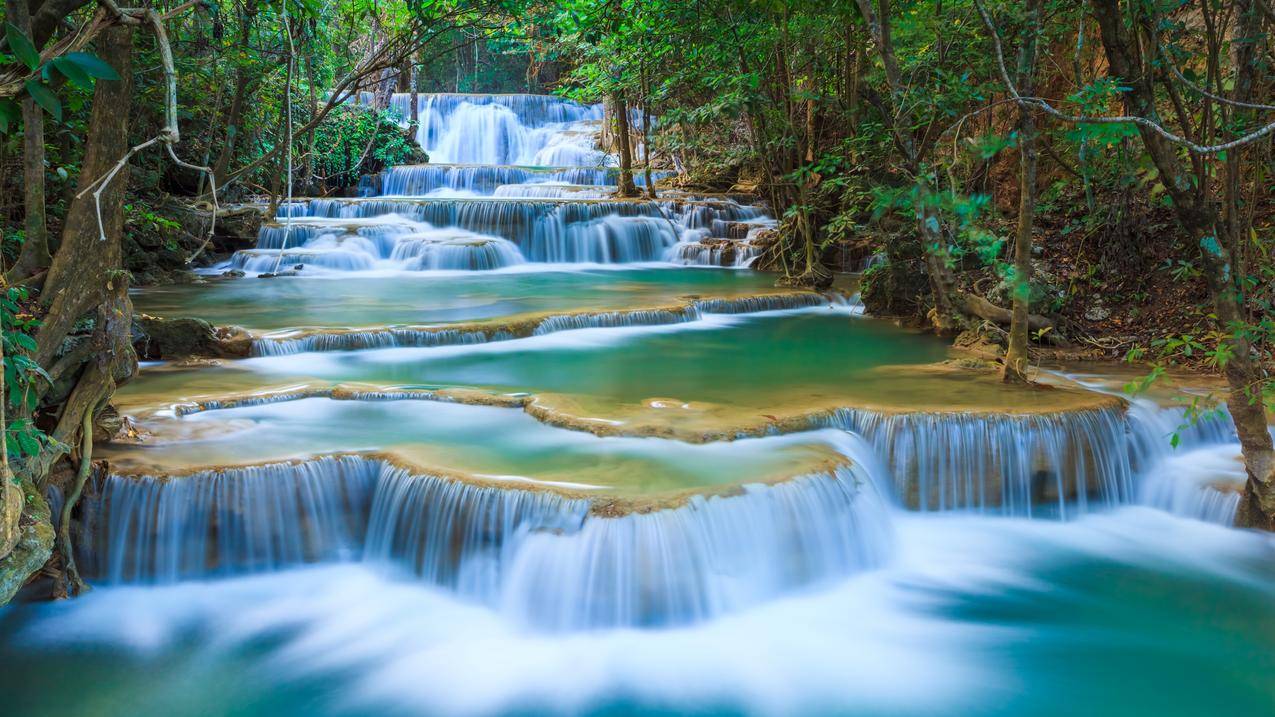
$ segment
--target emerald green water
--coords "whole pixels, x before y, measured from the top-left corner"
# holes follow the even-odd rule
[[[547,426],[519,410],[425,400],[357,401],[311,398],[300,400],[206,412],[145,424],[156,436],[139,446],[107,445],[101,453],[117,470],[166,473],[190,468],[257,463],[325,455],[340,451],[387,451],[423,468],[494,480],[546,484],[572,490],[606,490],[607,494],[674,492],[709,486],[780,479],[809,472],[837,456],[829,442],[839,437],[832,431],[712,444],[698,445],[653,438],[600,438],[592,434]]]
[[[163,317],[195,316],[217,325],[238,325],[250,330],[267,331],[288,328],[350,328],[393,325],[424,325],[492,319],[530,313],[594,310],[601,311],[678,304],[688,296],[729,297],[773,290],[773,279],[759,273],[724,269],[648,269],[552,271],[539,268],[534,271],[473,272],[388,272],[382,275],[335,275],[265,279],[211,280],[206,283],[151,288],[133,293],[135,311]]]
[[[258,358],[183,369],[148,370],[120,392],[124,402],[152,402],[159,397],[173,401],[272,387],[359,382],[385,386],[470,387],[499,392],[561,393],[596,399],[596,405],[637,403],[656,397],[756,408],[782,403],[791,405],[808,399],[889,393],[891,380],[872,373],[883,366],[932,363],[947,356],[947,348],[932,337],[904,332],[884,322],[850,316],[841,311],[815,309],[775,316],[731,316],[672,326],[582,330],[474,346],[369,350]],[[900,379],[894,389],[903,390],[906,383]]]
[[[808,309],[774,314],[706,317],[703,321],[668,326],[581,330],[479,345],[330,352],[259,358],[204,366],[150,369],[120,392],[120,402],[136,408],[259,392],[352,383],[376,387],[471,388],[498,394],[529,393],[542,405],[575,418],[666,426],[694,433],[759,423],[781,416],[839,407],[946,410],[1047,410],[1066,406],[1085,394],[1057,391],[1048,394],[1005,386],[980,371],[922,369],[948,356],[948,348],[934,337],[903,331],[887,323],[828,309]]]

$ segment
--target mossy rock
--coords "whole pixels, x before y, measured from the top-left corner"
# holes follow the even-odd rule
[[[251,346],[251,337],[239,327],[215,328],[205,320],[194,318],[182,318],[168,319],[143,315],[135,318],[133,342],[139,358],[150,360],[166,360],[196,357],[240,358],[248,356]]]
[[[55,536],[48,504],[31,483],[24,480],[17,485],[21,490],[23,510],[16,544],[8,554],[0,558],[0,605],[6,604],[20,590],[30,577],[47,562],[52,553]]]

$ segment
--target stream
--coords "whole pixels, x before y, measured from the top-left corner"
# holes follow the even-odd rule
[[[139,435],[99,447],[112,469],[86,491],[76,556],[94,590],[72,601],[22,603],[0,610],[0,692],[10,715],[354,715],[627,714],[967,716],[1275,714],[1275,537],[1230,527],[1244,478],[1238,442],[1225,415],[1190,426],[1167,392],[1126,397],[1120,366],[1055,366],[1041,372],[1042,387],[1009,386],[959,361],[943,341],[864,314],[852,278],[825,294],[774,287],[774,277],[748,268],[773,217],[746,196],[661,190],[659,199],[615,199],[616,160],[597,147],[603,109],[541,95],[420,95],[418,139],[432,164],[392,168],[360,185],[360,197],[286,202],[261,230],[257,244],[209,270],[202,283],[135,290],[136,312],[240,326],[254,337],[248,358],[148,363],[114,398]],[[406,117],[410,95],[394,95],[392,105]]]

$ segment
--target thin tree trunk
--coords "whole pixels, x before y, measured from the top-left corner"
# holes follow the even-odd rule
[[[894,53],[890,20],[890,5],[888,0],[878,0],[879,10],[873,6],[872,0],[855,0],[867,24],[884,68],[891,98],[890,109],[894,114],[885,113],[897,142],[904,155],[908,169],[917,183],[917,202],[914,208],[919,234],[924,246],[926,268],[935,306],[930,318],[935,330],[942,335],[954,332],[959,324],[958,304],[953,273],[947,265],[948,254],[931,196],[931,190],[925,178],[922,165],[920,145],[912,129],[916,124],[908,105],[901,68]]]
[[[225,138],[220,152],[213,166],[213,174],[219,187],[223,185],[235,153],[237,140],[242,131],[241,127],[245,102],[250,99],[250,79],[246,70],[241,68],[236,71],[234,93],[232,97],[230,109],[226,118],[225,131]]]
[[[43,110],[28,96],[21,103],[21,111],[24,128],[23,145],[24,219],[25,239],[17,261],[7,274],[6,278],[9,283],[16,283],[38,273],[49,266],[51,259],[48,246],[45,201],[45,147]],[[11,21],[26,34],[30,34],[30,20],[27,7],[23,0],[6,0],[6,8]]]
[[[650,91],[648,79],[644,70],[642,78],[642,116],[643,154],[643,166],[645,189],[646,194],[649,199],[655,199],[656,195],[651,166],[651,146],[650,123],[651,119],[650,104]]]
[[[1019,104],[1018,139],[1020,155],[1019,209],[1014,248],[1014,273],[1012,291],[1012,316],[1007,350],[1002,369],[1002,379],[1008,382],[1026,382],[1029,363],[1028,351],[1032,237],[1036,196],[1037,160],[1037,132],[1032,111],[1028,106]],[[1033,93],[1036,50],[1042,0],[1029,0],[1019,54],[1017,83],[1020,92],[1029,95]]]
[[[312,126],[307,133],[307,150],[305,156],[304,179],[301,185],[305,192],[317,195],[319,191],[314,181],[314,165],[316,153],[316,139],[317,129]],[[311,53],[306,55],[306,65],[308,89],[308,110],[307,115],[311,116],[317,111],[316,80],[314,72],[313,55]]]
[[[21,534],[21,517],[23,509],[23,500],[21,487],[16,482],[8,459],[7,444],[7,422],[5,417],[6,397],[4,378],[4,371],[0,369],[0,558],[7,556],[17,544]],[[0,368],[3,368],[4,359],[3,342],[0,342]]]
[[[418,85],[416,75],[416,70],[415,55],[413,55],[413,59],[411,67],[412,71],[412,75],[410,79],[410,124],[413,138],[417,134],[420,122],[419,113],[419,98]]]
[[[626,96],[623,91],[616,91],[613,100],[613,106],[615,111],[616,131],[620,157],[620,173],[618,195],[622,197],[636,197],[638,193],[633,178],[633,158],[629,117]]]

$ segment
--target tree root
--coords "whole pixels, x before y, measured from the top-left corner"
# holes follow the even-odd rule
[[[1012,311],[994,304],[983,297],[958,291],[956,297],[962,310],[966,313],[997,324],[1009,326],[1012,322]],[[1031,330],[1040,330],[1054,327],[1054,323],[1050,318],[1030,313],[1028,325]]]
[[[80,464],[74,483],[62,506],[58,528],[57,549],[61,555],[64,567],[63,574],[65,582],[64,588],[67,595],[80,595],[89,588],[81,578],[76,565],[73,546],[70,537],[70,529],[71,515],[81,496],[91,470],[93,442],[92,420],[96,406],[84,412],[81,427],[82,434]]]

